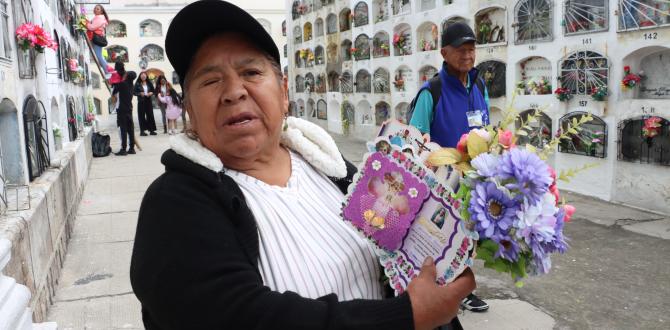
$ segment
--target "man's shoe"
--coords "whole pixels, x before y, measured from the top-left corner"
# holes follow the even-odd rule
[[[129,149],[127,152],[127,154],[136,154],[135,150],[133,149]]]
[[[485,302],[477,297],[477,296],[471,293],[466,298],[465,297],[461,303],[462,308],[469,310],[473,312],[483,312],[489,309],[489,305]]]
[[[140,136],[147,136],[147,135],[143,130],[140,134]]]
[[[151,131],[149,134],[153,136],[157,135],[158,134],[154,131]]]
[[[120,150],[116,153],[115,154],[115,155],[120,156],[125,156],[129,153],[126,152],[126,150],[122,149]]]

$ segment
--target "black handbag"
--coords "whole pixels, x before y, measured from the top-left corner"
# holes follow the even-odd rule
[[[108,44],[106,37],[98,34],[96,33],[94,33],[92,39],[92,43],[95,45],[102,47],[106,47]]]

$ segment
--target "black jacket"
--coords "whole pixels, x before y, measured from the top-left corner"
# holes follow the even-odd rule
[[[151,103],[151,100],[152,96],[141,96],[141,93],[144,91],[140,79],[138,78],[134,86],[133,90],[133,94],[137,96],[138,102],[138,109],[142,103],[147,102]],[[147,91],[152,93],[156,92],[155,91],[154,87],[151,81],[147,80]]]
[[[144,325],[148,329],[363,329],[403,330],[413,329],[412,309],[408,295],[382,300],[359,300],[339,302],[337,296],[332,294],[316,299],[306,299],[292,292],[278,293],[264,286],[258,267],[259,241],[255,220],[238,185],[227,174],[211,171],[169,150],[161,157],[167,171],[153,182],[147,191],[141,205],[130,271],[131,283],[135,294],[141,302]],[[344,191],[349,184],[355,168],[348,164],[348,178],[334,181]]]

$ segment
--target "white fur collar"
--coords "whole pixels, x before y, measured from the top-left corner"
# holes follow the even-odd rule
[[[346,165],[333,139],[327,132],[317,125],[305,120],[289,116],[286,121],[288,128],[281,134],[281,144],[298,153],[315,168],[330,177],[341,178],[346,176]],[[224,169],[224,165],[221,161],[213,152],[206,148],[198,141],[190,139],[184,133],[170,137],[170,147],[178,154],[215,172],[219,172]]]

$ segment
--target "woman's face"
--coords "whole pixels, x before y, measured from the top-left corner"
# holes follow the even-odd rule
[[[192,122],[192,126],[204,146],[215,153],[225,163],[232,160],[236,162],[255,159],[259,156],[275,152],[279,145],[279,141],[283,117],[288,112],[288,98],[286,90],[276,74],[271,63],[264,54],[239,34],[228,33],[205,40],[195,55],[187,75],[187,109]]]
[[[144,82],[145,81],[147,80],[147,76],[146,73],[141,73],[140,76],[140,80]]]
[[[97,4],[94,8],[94,14],[97,15],[101,15],[103,13],[102,6],[98,5]]]

